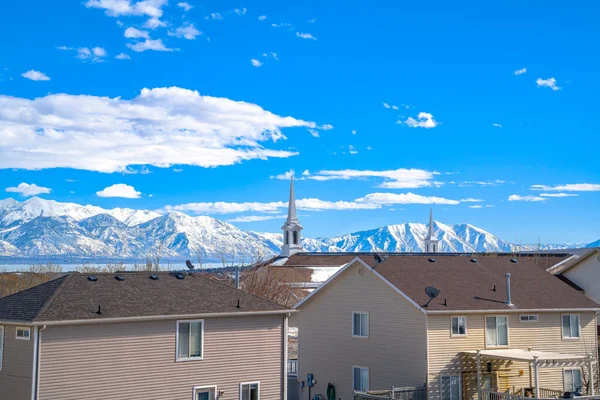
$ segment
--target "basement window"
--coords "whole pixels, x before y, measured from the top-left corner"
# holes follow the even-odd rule
[[[30,340],[31,328],[27,327],[17,327],[16,330],[16,339],[21,340]]]

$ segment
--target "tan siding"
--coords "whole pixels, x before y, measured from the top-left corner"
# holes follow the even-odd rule
[[[224,399],[239,399],[239,382],[260,381],[261,399],[268,400],[282,399],[282,335],[283,317],[280,315],[205,319],[204,360],[175,362],[176,340],[176,320],[145,322],[49,327],[42,333],[41,351],[40,400],[99,399],[124,400],[136,399],[191,400],[194,386],[218,385],[218,390],[225,391]]]
[[[312,393],[325,395],[327,384],[332,383],[336,388],[336,397],[345,400],[353,399],[352,365],[369,367],[370,389],[388,389],[393,385],[400,386],[423,385],[426,378],[426,338],[425,315],[365,268],[360,276],[358,266],[353,266],[342,277],[311,300],[290,320],[290,325],[299,327],[299,380],[304,380],[307,373],[313,373],[318,382]],[[369,339],[352,337],[352,311],[369,312]],[[305,388],[301,398],[306,400],[309,396]]]
[[[439,399],[440,374],[463,374],[463,394],[470,398],[476,395],[476,366],[473,358],[460,355],[461,351],[471,351],[485,348],[485,315],[481,314],[467,315],[467,338],[450,338],[450,316],[445,315],[428,316],[429,340],[429,362],[430,399]],[[509,347],[523,349],[531,348],[535,350],[575,354],[586,354],[596,349],[596,321],[593,313],[580,313],[581,329],[581,340],[563,340],[561,329],[561,313],[537,313],[540,320],[536,323],[519,323],[519,314],[503,314],[509,316]],[[529,367],[527,363],[493,363],[493,370],[497,371],[499,390],[518,390],[523,387],[529,387]],[[563,390],[563,368],[541,368],[540,373],[540,387]],[[487,362],[482,366],[485,370]]]
[[[2,369],[0,372],[0,398],[3,400],[21,400],[31,398],[31,392],[33,364],[33,350],[34,346],[33,333],[33,328],[31,328],[31,339],[28,341],[15,339],[16,326],[8,325],[4,325],[4,345]]]

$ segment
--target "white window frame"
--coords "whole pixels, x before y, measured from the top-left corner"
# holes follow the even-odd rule
[[[353,311],[352,314],[352,337],[357,338],[361,338],[365,339],[369,337],[370,323],[370,317],[368,312],[360,311]],[[366,335],[356,335],[355,332],[355,315],[357,314],[361,315],[366,315],[367,324]],[[362,327],[362,316],[361,318],[361,329]]]
[[[458,374],[441,374],[440,377],[439,394],[439,398],[442,399],[443,397],[443,392],[442,394],[443,387],[442,382],[443,378],[448,378],[457,377],[458,379],[458,386],[459,390],[458,399],[450,399],[453,400],[461,400],[462,398],[462,384],[463,386],[462,380],[462,376]]]
[[[561,317],[560,322],[561,336],[563,340],[580,340],[581,338],[581,319],[579,314],[575,314],[571,313],[573,314],[562,314]],[[568,316],[569,318],[569,329],[571,332],[571,325],[572,317],[575,316],[577,317],[578,331],[579,336],[575,337],[569,336],[564,336],[563,325],[563,318],[565,317]]]
[[[195,361],[199,361],[204,359],[204,319],[197,319],[193,320],[176,320],[176,341],[175,356],[176,362]],[[193,322],[200,322],[201,326],[200,333],[201,334],[200,349],[201,355],[192,357],[179,357],[179,327],[180,323],[191,323]],[[209,388],[212,386],[208,386],[204,388]]]
[[[450,319],[450,329],[451,337],[466,337],[467,335],[467,320],[466,316],[451,316]],[[457,320],[463,319],[464,321],[464,327],[465,333],[463,334],[458,333],[454,334],[453,331],[453,320],[455,319],[459,319]]]
[[[536,314],[523,314],[519,315],[519,322],[522,323],[537,323],[539,320],[539,316]],[[521,318],[525,317],[529,318],[525,320],[524,320]],[[529,319],[530,318],[535,318],[533,319]],[[561,319],[561,323],[562,325],[562,321]]]
[[[252,385],[256,384],[258,389],[258,400],[260,400],[260,381],[252,381],[250,382],[241,382],[239,386],[239,400],[242,400],[243,388],[244,385]]]
[[[29,327],[17,326],[15,332],[15,338],[18,340],[27,340],[27,341],[31,340],[31,328]],[[19,331],[26,331],[28,332],[28,336],[26,337],[19,337]]]
[[[574,390],[568,389],[565,387],[566,381],[566,376],[567,372],[575,371],[579,371],[579,383],[582,391],[583,389],[583,376],[581,368],[567,368],[563,369],[563,387],[564,391],[568,391],[572,392]]]
[[[193,387],[193,395],[192,400],[197,400],[197,392],[200,391],[208,389],[212,389],[214,393],[214,400],[218,400],[218,394],[217,385],[208,385],[206,386],[197,386]]]
[[[356,390],[354,386],[354,378],[355,370],[357,369],[361,370],[361,380],[362,382],[363,374],[362,370],[366,370],[367,378],[366,387],[362,388],[365,389],[362,391],[368,391],[370,386],[370,371],[369,367],[354,365],[352,367],[352,385],[353,391]]]
[[[484,318],[484,328],[485,344],[486,348],[490,347],[491,348],[503,348],[510,347],[510,334],[509,317],[506,315],[485,315]],[[497,318],[506,318],[507,342],[506,346],[505,344],[498,345],[488,344],[487,329],[487,318],[496,318],[496,344],[498,341],[498,337],[497,333],[498,329]]]
[[[3,355],[4,345],[5,327],[2,325],[0,325],[0,371],[2,371],[3,367]]]

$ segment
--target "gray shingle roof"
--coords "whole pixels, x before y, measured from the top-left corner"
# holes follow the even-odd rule
[[[193,315],[200,314],[278,311],[285,312],[288,308],[205,277],[200,274],[185,275],[185,279],[178,279],[169,272],[126,272],[117,274],[126,279],[121,281],[116,279],[116,274],[110,273],[95,274],[97,281],[90,281],[87,274],[73,273],[24,291],[0,299],[0,320],[15,320],[35,322],[82,320],[99,320],[111,318],[149,317],[169,315]],[[158,279],[150,279],[150,275],[156,275]],[[96,313],[100,306],[101,314]]]

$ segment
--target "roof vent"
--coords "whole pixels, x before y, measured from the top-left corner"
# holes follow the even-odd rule
[[[518,259],[514,258],[512,258],[511,257],[510,262],[515,264],[518,263]]]
[[[428,258],[428,261],[432,263],[435,263],[436,261],[436,259],[434,258]]]
[[[88,276],[87,279],[90,281],[95,282],[99,279],[95,276]]]
[[[157,280],[160,278],[156,275],[151,275],[148,277],[152,280]]]
[[[116,275],[115,278],[118,281],[124,281],[125,279],[125,277],[120,275]]]
[[[182,280],[185,278],[184,274],[180,273],[177,273],[174,275],[177,279]]]
[[[476,258],[472,258],[470,259],[471,263],[478,263],[478,259]]]

